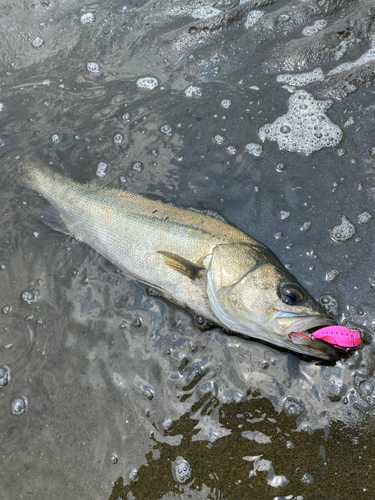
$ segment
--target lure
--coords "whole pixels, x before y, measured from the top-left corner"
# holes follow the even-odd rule
[[[292,332],[289,336],[294,343],[304,342],[303,339],[316,340],[321,340],[333,345],[333,347],[340,349],[345,350],[359,346],[362,342],[362,340],[360,332],[343,326],[334,325],[317,330],[311,334],[307,334],[298,332]]]

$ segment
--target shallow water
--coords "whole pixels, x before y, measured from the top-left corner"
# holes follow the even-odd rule
[[[73,1],[42,1],[17,9],[10,0],[3,0],[1,55],[1,117],[0,322],[0,442],[2,498],[74,499],[259,498],[265,499],[372,498],[375,389],[373,329],[375,324],[374,220],[360,214],[374,214],[375,129],[375,59],[371,59],[374,7],[371,1],[283,2],[217,2],[215,16],[198,19],[211,11],[201,2],[120,2],[115,0],[78,6]],[[122,274],[89,247],[43,225],[38,216],[47,206],[42,198],[21,186],[17,166],[28,155],[77,180],[118,187],[184,206],[213,211],[270,247],[315,297],[332,296],[339,323],[363,326],[368,332],[364,346],[334,364],[321,363],[259,343],[224,334],[218,327],[201,332],[189,313],[166,302]],[[288,113],[291,94],[276,78],[278,74],[311,72],[320,67],[325,75],[303,88],[315,102],[332,100],[332,106],[316,104],[343,136],[337,147],[320,147],[316,117],[299,124],[301,117],[288,115],[283,134],[296,134],[295,140],[274,139],[261,142],[258,131]],[[356,232],[351,238],[330,238],[345,216]],[[345,62],[361,61],[346,71],[327,73]],[[144,89],[137,79],[156,78],[158,86]],[[104,178],[96,175],[99,162],[109,164]],[[250,143],[263,146],[259,156],[248,153]]]

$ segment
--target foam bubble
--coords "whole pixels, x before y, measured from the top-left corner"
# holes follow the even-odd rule
[[[276,171],[281,172],[285,171],[287,167],[287,165],[283,162],[279,162],[276,166]]]
[[[260,18],[264,15],[264,12],[259,10],[253,10],[255,11],[250,11],[248,14],[247,19],[245,23],[245,28],[247,28],[247,29],[255,25]]]
[[[332,270],[328,272],[327,272],[325,277],[326,281],[332,282],[339,274],[339,271],[337,270]]]
[[[319,300],[319,301],[324,308],[327,312],[327,313],[331,314],[335,316],[338,314],[339,310],[339,301],[330,295],[326,294],[327,295],[322,295]]]
[[[31,43],[32,47],[37,48],[39,48],[43,46],[44,45],[44,41],[39,37],[36,37]]]
[[[250,143],[245,146],[245,148],[249,154],[251,154],[255,156],[260,156],[263,150],[261,145],[254,143]]]
[[[344,126],[345,128],[351,126],[355,124],[354,118],[352,116],[345,122]]]
[[[22,297],[23,301],[24,301],[28,304],[30,304],[35,301],[35,294],[32,292],[27,290],[22,293]]]
[[[342,223],[339,225],[334,227],[332,231],[330,231],[331,236],[333,240],[339,242],[343,242],[348,240],[354,236],[355,232],[355,227],[344,215],[342,218]]]
[[[4,365],[2,366],[0,366],[0,389],[5,387],[9,383],[10,379],[10,369],[8,366]]]
[[[201,97],[202,95],[202,90],[200,87],[194,86],[188,86],[190,87],[186,88],[184,92],[186,97]]]
[[[302,34],[305,36],[312,36],[316,34],[327,26],[327,22],[324,20],[316,20],[313,26],[309,26],[305,27],[302,31]]]
[[[314,26],[306,26],[302,31],[302,35],[307,36],[312,36],[316,35],[319,31],[319,29]]]
[[[27,410],[27,398],[23,397],[17,397],[12,401],[11,408],[13,414],[17,416],[21,416],[25,414]]]
[[[301,481],[301,482],[309,484],[312,484],[313,482],[313,476],[307,473],[306,473],[302,476]]]
[[[137,79],[136,84],[138,88],[141,88],[151,90],[158,86],[159,84],[159,82],[157,78],[153,77],[145,77]]]
[[[233,146],[231,145],[226,148],[227,153],[232,155],[236,154],[236,148]]]
[[[5,305],[2,310],[4,314],[10,314],[13,310],[13,306],[11,305]]]
[[[180,456],[176,458],[176,459],[172,464],[172,473],[175,479],[176,480],[180,483],[184,483],[189,479],[190,479],[192,472],[192,470],[189,464],[183,457]]]
[[[288,484],[289,482],[287,478],[283,475],[277,475],[273,473],[273,474],[267,476],[267,484],[272,487],[276,487],[275,488],[284,486]]]
[[[117,144],[121,144],[123,142],[124,138],[122,135],[123,134],[117,133],[113,138],[114,143]]]
[[[368,212],[364,212],[359,215],[358,214],[358,219],[357,219],[359,224],[363,224],[367,223],[372,219],[372,215]]]
[[[314,22],[314,26],[320,30],[324,29],[327,25],[327,22],[324,20],[318,20]]]
[[[194,18],[199,19],[205,19],[216,16],[216,15],[221,14],[221,10],[215,8],[211,6],[202,6],[193,10],[192,15]]]
[[[165,134],[169,136],[172,134],[172,129],[170,125],[166,124],[164,124],[160,129],[160,131],[164,134]]]
[[[260,128],[258,134],[263,143],[266,138],[277,142],[280,149],[286,149],[290,151],[299,151],[308,155],[324,147],[334,147],[338,145],[342,138],[342,131],[324,113],[332,104],[332,100],[322,101],[315,100],[313,96],[304,90],[297,90],[289,99],[289,106],[288,113],[278,118],[271,124],[267,124]]]
[[[282,125],[280,128],[280,132],[284,134],[286,134],[290,133],[291,129],[289,125]]]
[[[299,416],[303,411],[303,403],[299,400],[296,398],[288,396],[283,401],[282,406],[284,411],[290,416]]]
[[[218,144],[222,144],[225,140],[226,139],[222,136],[218,134],[217,135],[213,137],[213,142],[217,143]]]
[[[92,73],[99,73],[100,71],[100,67],[98,63],[94,62],[88,62],[86,68],[87,66],[87,70]]]
[[[293,86],[303,87],[317,81],[321,81],[324,80],[324,76],[323,72],[321,68],[317,68],[313,70],[314,71],[295,74],[281,74],[276,77],[276,81],[280,83],[284,83]]]
[[[137,172],[142,172],[144,168],[144,166],[142,162],[135,162],[132,166],[132,170],[136,171]]]
[[[358,390],[362,397],[366,397],[371,396],[371,395],[374,391],[374,381],[363,379],[359,384]]]
[[[137,316],[134,321],[133,324],[134,326],[138,328],[142,326],[143,325],[143,321],[141,317]]]
[[[81,24],[90,24],[94,22],[95,21],[95,17],[94,13],[90,12],[89,12],[81,15],[80,20]]]
[[[375,36],[371,36],[371,48],[367,51],[355,61],[351,62],[344,63],[337,66],[328,72],[328,76],[334,75],[342,72],[347,71],[353,68],[361,66],[375,60]]]
[[[98,178],[103,178],[107,175],[109,168],[109,167],[108,163],[102,161],[98,163],[96,172],[96,176],[100,177]]]
[[[120,324],[120,328],[122,329],[126,329],[128,326],[128,324],[126,320],[122,320]]]
[[[143,388],[143,393],[146,397],[147,399],[152,400],[154,398],[155,394],[154,390],[151,386],[147,385],[146,384]]]
[[[168,418],[166,418],[162,423],[162,427],[164,431],[167,431],[171,429],[173,424],[172,420]]]
[[[130,472],[129,479],[132,481],[136,480],[138,477],[138,469],[134,469]]]
[[[343,40],[345,41],[341,41],[335,50],[334,59],[337,60],[341,59],[346,53],[348,48],[349,42],[348,40]]]
[[[289,211],[281,210],[280,213],[280,217],[283,221],[284,220],[290,217],[290,213]]]

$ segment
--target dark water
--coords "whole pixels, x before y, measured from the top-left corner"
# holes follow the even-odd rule
[[[39,0],[27,5],[1,0],[1,100],[0,337],[0,442],[2,499],[164,499],[171,498],[218,499],[338,499],[374,497],[373,452],[375,395],[373,327],[375,323],[374,218],[366,222],[366,213],[374,215],[375,134],[375,56],[372,51],[375,7],[372,1],[304,1],[216,2],[216,15],[202,20],[201,2],[105,2],[80,5],[72,1]],[[20,185],[18,166],[27,154],[77,180],[114,186],[190,207],[213,210],[270,247],[315,297],[332,296],[340,323],[357,324],[367,329],[366,345],[334,364],[320,363],[261,344],[226,335],[218,328],[201,332],[190,314],[152,295],[87,247],[43,225],[37,216],[47,207],[43,199]],[[274,140],[259,141],[258,131],[288,112],[288,100],[302,94],[312,114],[303,119],[298,111],[284,119],[291,132],[270,127],[289,150]],[[326,77],[290,93],[276,78],[278,74],[309,72],[319,67]],[[329,231],[342,224],[343,215],[355,228],[355,235],[343,242],[332,241]],[[154,89],[137,87],[138,78],[158,78]],[[252,143],[263,146],[259,157],[249,153],[245,146]],[[95,175],[100,161],[110,165],[104,178]],[[340,272],[332,282],[325,278],[332,269]],[[352,63],[336,72],[328,73],[343,63]],[[316,102],[332,100],[330,108]]]

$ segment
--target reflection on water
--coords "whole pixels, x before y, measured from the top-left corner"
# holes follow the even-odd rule
[[[132,3],[113,0],[100,4],[38,2],[17,9],[10,0],[3,1],[8,34],[1,43],[2,71],[0,150],[1,161],[0,276],[0,449],[3,462],[0,477],[4,498],[74,499],[249,498],[332,498],[338,494],[361,497],[370,488],[375,399],[373,328],[375,323],[373,257],[374,94],[373,27],[368,23],[371,0],[345,4],[331,0],[321,5],[309,2],[215,2]],[[47,208],[42,198],[19,185],[18,164],[27,154],[77,180],[126,189],[179,205],[214,211],[270,247],[305,286],[343,324],[358,324],[368,330],[363,348],[333,364],[319,363],[258,343],[227,335],[217,328],[201,331],[193,317],[126,277],[87,246],[49,228],[37,216]],[[292,117],[289,104],[302,95],[312,99]]]

